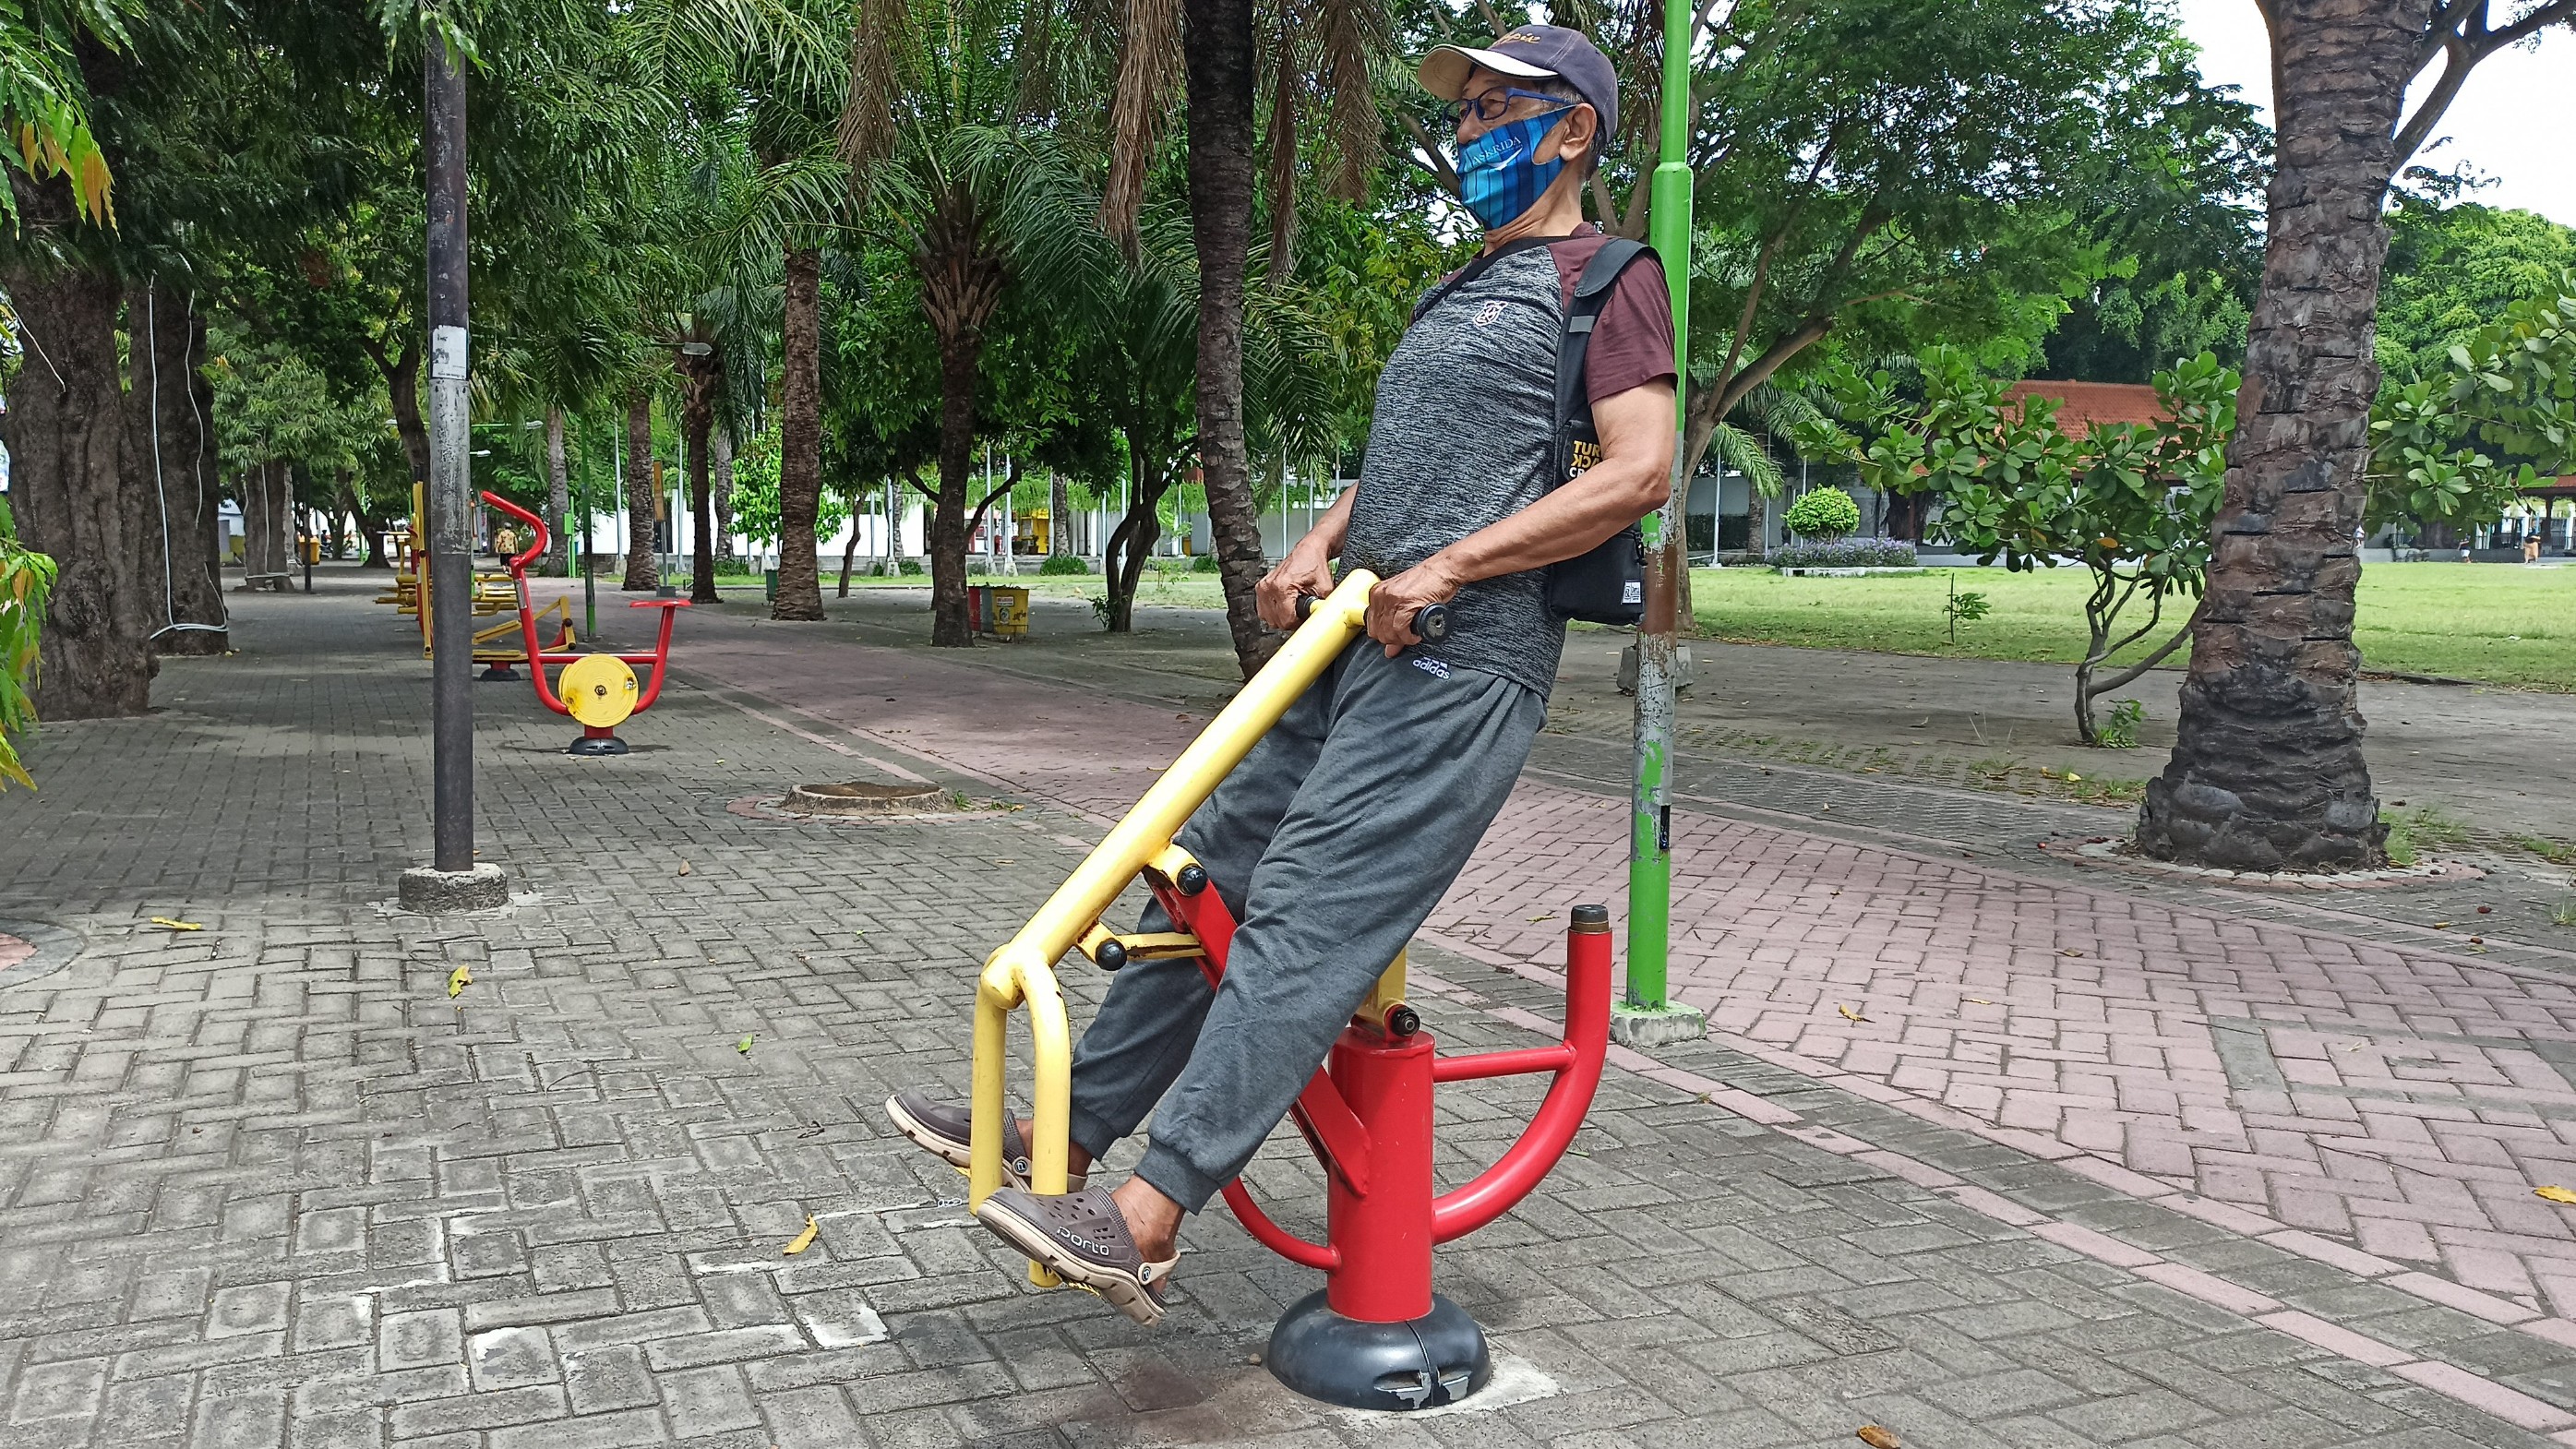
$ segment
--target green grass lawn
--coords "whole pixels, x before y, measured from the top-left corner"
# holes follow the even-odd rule
[[[1693,571],[1694,608],[1704,631],[1729,641],[1921,654],[2073,663],[2086,645],[2081,613],[2088,575],[2070,567],[2018,575],[1998,569],[1933,570],[1919,575],[1846,578],[1790,577],[1747,569]],[[2576,569],[2424,563],[2369,565],[2359,584],[2355,631],[2367,669],[2453,676],[2534,689],[2576,690]],[[1983,593],[1992,609],[1984,618],[1960,624],[1956,645],[1949,641],[1943,608],[1953,573],[1960,591]],[[2187,647],[2166,660],[2177,667],[2187,659]],[[2187,618],[2187,598],[2171,621]]]
[[[1726,641],[1948,656],[2073,663],[2085,645],[2081,612],[2087,576],[2072,567],[2024,574],[1973,568],[1850,578],[1791,577],[1753,569],[1694,570],[1694,606],[1703,631]],[[2368,565],[2360,581],[2355,633],[2368,669],[2467,678],[2524,688],[2576,692],[2576,567],[2527,568],[2511,565],[2422,563]],[[1216,576],[1175,571],[1144,575],[1139,604],[1222,608]],[[1042,595],[1080,599],[1103,591],[1099,575],[1039,577],[1032,572],[1013,578],[975,576],[973,581],[1016,584]],[[1961,624],[1956,645],[1947,638],[1943,605],[1954,573],[1961,591],[1983,593],[1992,608],[1985,617]],[[853,586],[926,587],[926,577],[853,580]],[[2193,601],[2184,599],[2169,618],[2178,628]],[[2180,667],[2188,651],[2177,651],[2166,663]],[[826,592],[836,583],[836,571],[826,570]]]

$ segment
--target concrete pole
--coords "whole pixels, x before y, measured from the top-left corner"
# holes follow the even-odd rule
[[[432,613],[433,865],[403,873],[400,901],[409,909],[437,912],[494,908],[507,903],[506,879],[498,866],[477,864],[474,847],[471,523],[472,513],[469,425],[465,82],[440,30],[433,24],[424,35],[427,305],[430,340],[429,422],[431,461],[426,498]]]

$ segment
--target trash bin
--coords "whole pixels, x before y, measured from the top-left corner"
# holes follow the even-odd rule
[[[779,570],[773,569],[764,569],[764,597],[766,601],[774,603],[777,598],[779,578]]]
[[[302,560],[306,565],[317,564],[321,559],[321,539],[316,536],[307,536],[300,540]]]
[[[987,586],[985,609],[987,631],[999,638],[1007,640],[1024,639],[1028,632],[1029,588],[1014,586]]]
[[[969,584],[966,589],[967,619],[970,634],[984,633],[987,628],[987,599],[988,586]]]

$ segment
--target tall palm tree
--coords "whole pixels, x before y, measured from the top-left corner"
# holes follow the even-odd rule
[[[1027,288],[1055,299],[1067,316],[1081,313],[1116,263],[1106,239],[1091,222],[1098,203],[1070,156],[1079,123],[1074,107],[1036,114],[1032,76],[1074,75],[1062,53],[1080,42],[1066,23],[1018,0],[859,0],[846,99],[837,134],[861,227],[901,248],[917,271],[921,306],[938,342],[942,404],[938,491],[931,520],[934,645],[971,645],[964,592],[969,476],[974,466],[977,383],[987,327],[1011,287]]]
[[[2263,275],[2251,318],[2240,412],[2213,532],[2213,551],[2168,767],[2147,789],[2136,840],[2148,855],[2217,867],[2260,871],[2362,868],[2383,862],[2385,833],[2361,747],[2365,725],[2356,702],[2360,656],[2351,639],[2372,403],[2380,380],[2372,339],[2388,232],[2382,209],[2392,177],[2428,138],[2476,63],[2548,26],[2576,23],[2576,0],[2491,6],[2484,0],[2259,0],[2273,41],[2277,130]],[[2407,114],[2407,91],[2437,60],[2443,65]]]
[[[1198,271],[1196,407],[1198,450],[1233,642],[1245,678],[1257,670],[1275,644],[1260,624],[1253,590],[1266,567],[1245,439],[1244,360],[1246,293],[1256,182],[1254,106],[1260,73],[1255,38],[1268,39],[1271,77],[1269,195],[1272,219],[1271,275],[1288,276],[1296,203],[1298,131],[1313,92],[1326,96],[1338,155],[1333,188],[1344,197],[1363,197],[1378,159],[1380,126],[1369,70],[1388,33],[1383,0],[1272,0],[1266,16],[1257,16],[1254,0],[1126,0],[1116,100],[1112,175],[1103,213],[1111,232],[1130,246],[1175,70],[1185,77],[1189,197]]]

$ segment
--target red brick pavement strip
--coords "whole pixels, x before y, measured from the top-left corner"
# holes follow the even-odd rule
[[[2531,1183],[2576,1177],[2576,1135],[2536,1109],[2576,1104],[2576,1094],[2533,1046],[2576,1041],[2576,990],[2464,958],[2203,913],[1917,854],[1676,811],[1675,976],[1677,991],[1710,1007],[1713,1038],[1751,1056],[1927,1120],[2014,1147],[2134,1197],[2564,1346],[2576,1346],[2576,1322],[2540,1308],[2576,1306],[2576,1234],[2561,1211],[2530,1196]],[[1032,682],[910,651],[770,638],[719,625],[722,647],[692,650],[687,672],[732,685],[734,707],[902,776],[894,761],[828,739],[832,730],[1111,820],[1205,720]],[[2243,1287],[1992,1193],[1717,1081],[1620,1049],[1614,1065],[1921,1184],[1985,1215],[2267,1327],[2389,1370],[2514,1423],[2576,1444],[2576,1416],[2470,1372],[2293,1311]],[[1624,802],[1526,778],[1474,861],[1432,915],[1427,941],[1542,980],[1562,938],[1549,902],[1614,895],[1625,880]],[[2252,1083],[2231,1078],[2212,1018],[2261,1046]],[[1500,1018],[1552,1035],[1537,1015],[1500,1007]]]

